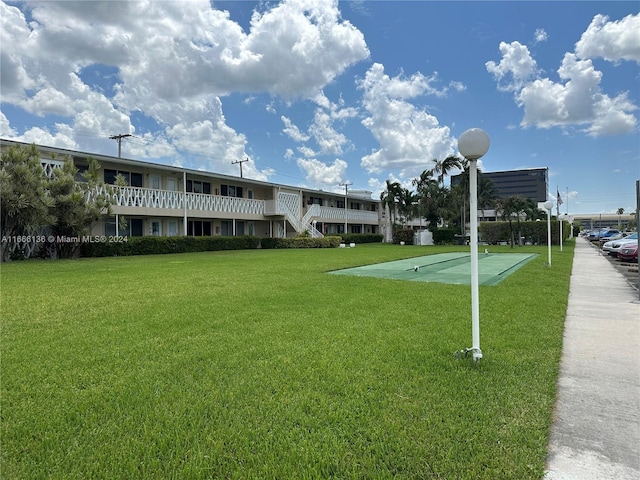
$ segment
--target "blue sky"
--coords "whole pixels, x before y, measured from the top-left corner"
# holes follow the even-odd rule
[[[125,132],[135,135],[122,141],[123,157],[239,175],[237,160],[248,158],[242,169],[245,177],[331,191],[344,191],[340,184],[351,183],[350,189],[370,190],[377,198],[388,178],[411,188],[411,180],[438,160],[457,152],[457,137],[470,127],[483,128],[491,138],[491,148],[479,164],[484,171],[548,167],[550,196],[560,189],[563,213],[611,213],[622,207],[627,213],[635,209],[635,181],[640,178],[640,141],[638,126],[640,99],[640,18],[638,2],[478,2],[288,0],[280,2],[215,2],[193,1],[79,2],[0,2],[1,88],[0,137],[116,156],[117,143],[107,137]]]

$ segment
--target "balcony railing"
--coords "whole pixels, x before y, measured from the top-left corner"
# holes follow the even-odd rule
[[[328,207],[317,205],[312,205],[308,208],[303,220],[304,221],[309,222],[313,220],[317,220],[323,222],[333,222],[337,223],[344,222],[346,217],[347,222],[352,223],[378,224],[378,212],[350,209]]]
[[[185,196],[183,192],[125,186],[103,186],[96,189],[96,194],[106,194],[108,189],[112,192],[111,197],[114,206],[121,207],[133,207],[167,209],[184,209]],[[187,210],[195,210],[217,212],[245,214],[264,215],[265,207],[265,201],[261,200],[193,193],[186,193],[186,204]]]

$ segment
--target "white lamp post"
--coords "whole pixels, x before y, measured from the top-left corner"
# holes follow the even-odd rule
[[[472,346],[471,350],[474,362],[482,358],[482,352],[480,348],[479,305],[478,257],[477,202],[477,160],[487,153],[490,145],[490,141],[488,135],[482,129],[474,128],[464,132],[460,137],[458,141],[458,151],[469,161],[470,183],[470,241],[471,275],[472,319]]]
[[[548,233],[547,237],[548,245],[548,266],[551,266],[551,212],[553,205],[552,201],[549,200],[544,203],[544,207],[547,211],[547,221]]]

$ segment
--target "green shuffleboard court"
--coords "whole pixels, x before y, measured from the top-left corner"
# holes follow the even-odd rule
[[[453,284],[470,284],[470,254],[463,252],[454,252],[423,256],[372,265],[368,265],[328,272],[334,274],[373,277],[424,282],[435,282]],[[478,269],[480,285],[495,285],[538,255],[537,254],[517,253],[498,254],[490,253],[479,253]]]

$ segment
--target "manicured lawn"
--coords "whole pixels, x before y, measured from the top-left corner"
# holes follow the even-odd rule
[[[454,358],[453,352],[471,346],[470,287],[324,274],[330,270],[462,248],[361,245],[351,249],[269,250],[40,262],[19,262],[1,265],[1,477],[9,479],[66,479],[203,478],[288,479],[344,478],[529,479],[542,477],[559,363],[573,249],[569,242],[562,253],[554,247],[553,268],[545,268],[546,247],[491,247],[492,251],[534,252],[541,254],[497,286],[480,287],[481,343],[484,357],[479,365]]]

